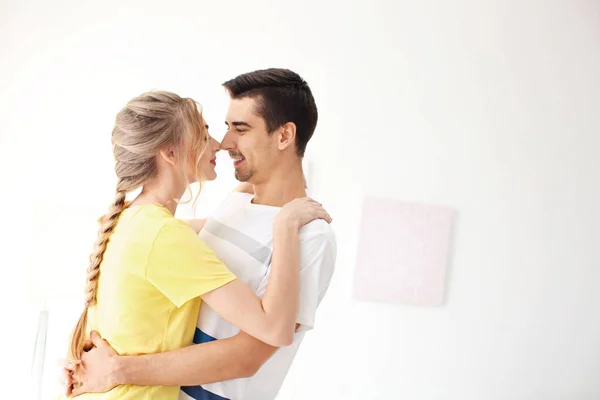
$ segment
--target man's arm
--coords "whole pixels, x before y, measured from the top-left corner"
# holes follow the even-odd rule
[[[113,348],[95,332],[91,332],[91,349],[84,353],[82,361],[82,368],[71,366],[64,369],[67,394],[75,396],[85,393],[96,393],[105,392],[120,384],[146,385],[153,386],[194,386],[203,384],[253,376],[260,368],[278,349],[262,342],[242,331],[234,337],[191,346],[163,353],[135,356],[119,356]]]
[[[277,348],[264,343],[243,332],[231,338],[194,345],[164,353],[138,356],[120,356],[93,331],[91,338],[95,348],[83,354],[83,367],[74,372],[73,379],[83,385],[72,390],[74,395],[89,392],[104,392],[119,384],[190,386],[252,376],[275,352]],[[317,306],[327,287],[333,273],[336,255],[336,248],[334,236],[318,234],[304,239],[302,253],[300,295],[301,299],[296,328],[296,332],[310,330],[314,325],[314,317]],[[267,275],[259,288],[259,292],[263,292],[269,279]],[[71,386],[71,380],[66,385]]]
[[[193,386],[239,378],[252,377],[268,359],[275,353],[278,348],[266,344],[243,332],[230,338],[194,345],[164,353],[136,356],[123,356],[116,359],[113,375],[115,384],[125,384],[161,386]]]

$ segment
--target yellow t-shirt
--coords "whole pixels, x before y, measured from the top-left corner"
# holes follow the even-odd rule
[[[231,281],[236,278],[206,245],[186,222],[174,218],[166,208],[158,205],[141,205],[127,208],[121,215],[114,231],[111,236],[100,267],[96,306],[89,310],[88,330],[97,330],[120,355],[134,355],[163,352],[187,346],[192,344],[201,301],[200,296]],[[78,399],[140,399],[149,400],[178,399],[179,387],[120,385],[106,393],[81,395]]]

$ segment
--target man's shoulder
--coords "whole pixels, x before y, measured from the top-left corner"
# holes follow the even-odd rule
[[[240,210],[244,209],[251,199],[249,194],[245,193],[236,192],[232,192],[227,194],[224,199],[220,202],[212,212],[207,219],[215,218],[220,220],[223,219],[227,219],[232,213],[236,213]]]
[[[335,233],[330,224],[321,219],[312,221],[300,229],[300,236],[301,252],[311,252],[317,249],[329,249],[334,255],[337,251],[337,246]]]
[[[335,240],[335,235],[334,231],[329,223],[322,219],[316,219],[307,224],[300,229],[300,239],[302,240],[306,238],[319,237],[329,240]]]
[[[229,192],[225,197],[221,203],[218,208],[229,207],[241,207],[246,204],[250,202],[254,195],[248,193],[240,192]]]

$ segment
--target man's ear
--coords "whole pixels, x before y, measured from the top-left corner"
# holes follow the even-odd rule
[[[164,148],[160,150],[159,149],[159,154],[162,159],[169,164],[173,166],[175,166],[175,152],[173,148],[169,147],[168,148]]]
[[[296,126],[293,122],[289,122],[279,127],[279,136],[277,145],[279,150],[284,150],[290,146],[295,146]]]

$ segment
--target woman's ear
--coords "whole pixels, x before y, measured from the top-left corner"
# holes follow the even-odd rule
[[[279,129],[278,150],[284,150],[291,145],[295,145],[296,126],[293,122],[288,122],[280,127]]]
[[[159,151],[159,155],[164,161],[172,166],[175,166],[175,152],[173,148],[171,147],[167,147],[169,148],[164,148],[160,150]]]

